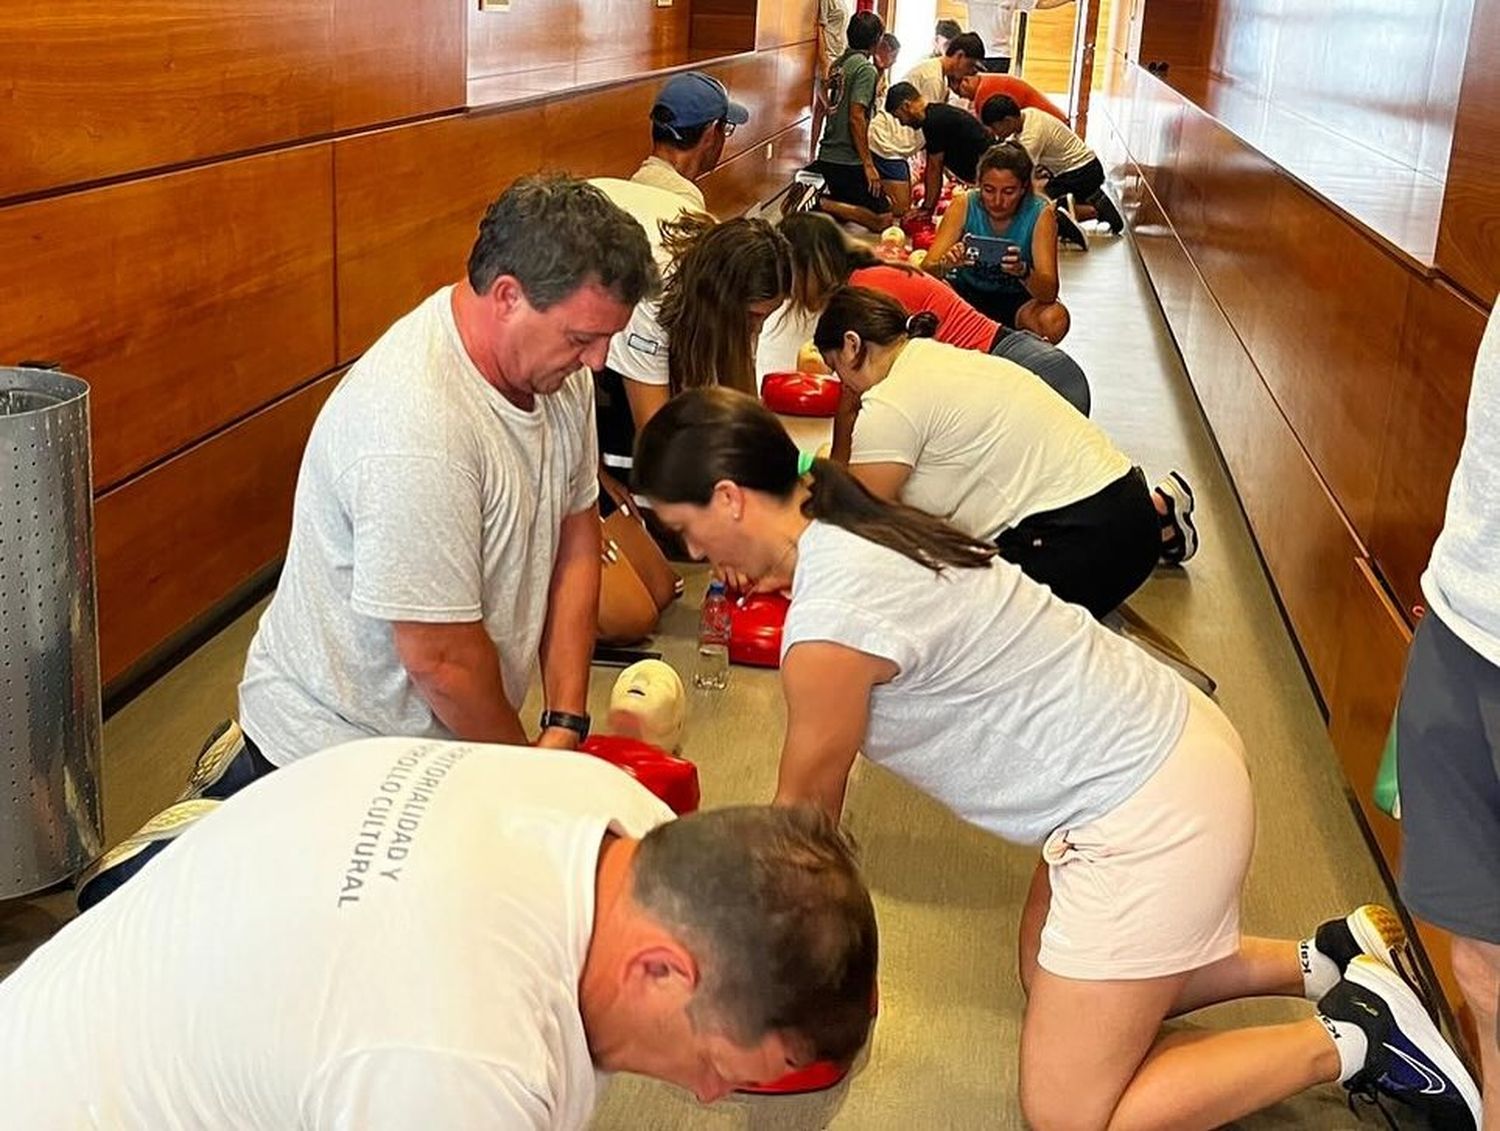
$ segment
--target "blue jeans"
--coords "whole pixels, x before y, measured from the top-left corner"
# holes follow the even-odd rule
[[[1028,331],[1012,330],[1001,335],[988,351],[994,356],[1005,358],[1033,372],[1087,417],[1092,406],[1088,381],[1081,367],[1063,350]]]

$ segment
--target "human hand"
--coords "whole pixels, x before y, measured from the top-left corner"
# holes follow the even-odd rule
[[[879,172],[872,161],[864,165],[867,188],[871,196],[880,199],[884,199],[884,191]]]
[[[1017,250],[1012,249],[1007,251],[1000,261],[1001,270],[1006,274],[1019,278],[1029,273],[1029,269]]]
[[[574,730],[564,727],[549,727],[542,732],[535,741],[533,745],[538,748],[566,750],[576,750],[581,740],[580,735]]]

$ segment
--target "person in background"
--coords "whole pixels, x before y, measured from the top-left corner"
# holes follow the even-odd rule
[[[1056,209],[1032,188],[1033,163],[1027,151],[1015,141],[992,146],[980,161],[977,187],[954,195],[923,263],[923,269],[947,280],[963,298],[998,323],[1030,330],[1055,345],[1061,341],[1070,327],[1070,314],[1059,298]],[[980,262],[965,242],[965,236],[1007,240],[1012,246],[1003,258],[988,263]]]
[[[891,203],[884,194],[879,173],[869,146],[869,129],[874,116],[879,75],[872,57],[885,28],[875,12],[857,12],[848,22],[848,47],[831,69],[827,90],[829,107],[818,146],[817,159],[810,168],[823,178],[824,185],[815,206],[842,221],[852,222],[878,233],[890,224],[893,216]]]
[[[896,36],[888,32],[882,35],[873,57],[880,74],[877,91],[875,116],[871,124],[868,137],[872,156],[881,177],[883,191],[896,217],[904,216],[911,207],[911,158],[921,151],[924,142],[920,132],[904,126],[883,107],[890,84],[890,71],[902,46]]]
[[[1029,107],[1044,111],[1067,126],[1068,120],[1066,113],[1033,85],[1018,77],[1009,74],[980,72],[950,83],[950,88],[955,95],[967,101],[973,113],[978,118],[982,105],[995,95],[1008,95],[1022,110]]]
[[[940,19],[936,21],[931,56],[941,56],[945,54],[949,42],[964,32],[961,26],[955,19]]]
[[[834,69],[848,48],[847,31],[852,12],[849,0],[818,0],[817,20],[815,26],[815,83],[812,110],[811,134],[814,158],[828,109],[828,90]]]
[[[125,889],[65,926],[0,984],[0,1088],[7,1125],[18,1131],[210,1129],[336,1131],[582,1131],[611,1071],[633,1072],[668,1081],[707,1103],[820,1058],[846,1064],[867,1043],[878,952],[877,923],[849,843],[832,820],[810,808],[754,806],[708,810],[674,820],[670,809],[624,772],[585,754],[407,738],[371,738],[322,751],[242,791],[187,831]]]
[[[977,72],[984,56],[984,45],[978,36],[971,33],[964,33],[950,40],[943,55],[922,60],[906,73],[901,81],[912,85],[931,103],[945,103],[949,94],[949,85]]]
[[[1096,154],[1068,125],[1042,110],[1031,107],[1021,108],[1009,95],[997,94],[986,99],[977,109],[981,120],[996,142],[1014,138],[1025,148],[1037,168],[1047,172],[1041,189],[1076,221],[1101,220],[1117,235],[1123,228],[1123,219],[1104,190],[1104,170]]]
[[[968,111],[941,101],[928,101],[914,85],[903,81],[892,87],[886,98],[885,108],[903,125],[921,131],[925,149],[924,195],[920,210],[929,214],[933,211],[941,193],[944,173],[948,172],[967,184],[975,183],[981,158],[994,143],[992,136],[976,118]]]
[[[1019,11],[1047,10],[1063,6],[1073,0],[970,0],[966,5],[970,29],[978,33],[990,48],[990,52],[984,60],[984,70],[1001,74],[1010,70],[1011,63],[1011,38],[1014,14]]]
[[[1500,1129],[1500,904],[1500,318],[1492,312],[1478,350],[1468,402],[1466,433],[1448,494],[1445,520],[1420,583],[1429,608],[1414,633],[1396,717],[1397,761],[1402,830],[1401,895],[1414,914],[1453,934],[1452,969],[1475,1021],[1484,1085],[1485,1131]]]
[[[652,126],[652,151],[632,175],[630,180],[678,195],[686,207],[701,213],[708,212],[703,194],[694,182],[717,165],[725,144],[736,128],[749,120],[748,109],[730,99],[722,82],[699,71],[676,75],[661,88],[650,114]]]

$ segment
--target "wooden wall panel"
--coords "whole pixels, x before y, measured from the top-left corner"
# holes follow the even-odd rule
[[[333,125],[332,8],[329,0],[245,0],[235,5],[142,0],[123,5],[39,0],[5,0],[0,15],[0,198],[328,133]]]
[[[1475,355],[1486,324],[1486,312],[1440,281],[1412,280],[1403,320],[1399,372],[1380,458],[1380,483],[1370,546],[1384,576],[1408,612],[1423,602],[1419,582],[1444,517],[1448,487],[1464,439],[1467,403]]]
[[[805,164],[810,140],[810,120],[804,119],[789,129],[733,160],[721,165],[699,181],[711,213],[723,218],[739,215],[754,205],[767,199],[788,183],[797,170]]]
[[[1442,270],[1483,304],[1493,305],[1500,287],[1500,180],[1494,171],[1500,166],[1500,21],[1500,0],[1474,0],[1473,19],[1454,130],[1452,150],[1438,238],[1437,263]]]
[[[109,682],[283,554],[290,528],[291,504],[301,453],[314,419],[338,379],[330,375],[103,497],[96,503],[96,545],[102,678]]]
[[[452,0],[334,0],[334,39],[336,54],[334,81],[334,129],[344,130],[459,108],[465,104],[465,8]]]
[[[535,119],[524,112],[452,118],[340,140],[334,146],[337,230],[338,358],[345,361],[354,359],[393,321],[438,286],[460,278],[485,207],[517,176],[542,167],[544,139]]]
[[[90,381],[93,391],[95,484],[101,490],[333,366],[333,218],[331,150],[326,142],[0,209],[0,337],[12,357],[49,359]]]

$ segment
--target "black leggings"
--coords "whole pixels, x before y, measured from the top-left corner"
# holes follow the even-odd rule
[[[1059,598],[1086,608],[1097,618],[1105,616],[1129,597],[1151,574],[1160,557],[1161,537],[1160,519],[1141,468],[1135,468],[1092,496],[1058,509],[1029,516],[994,539],[1002,557],[1020,567],[1031,579],[1048,585]]]

